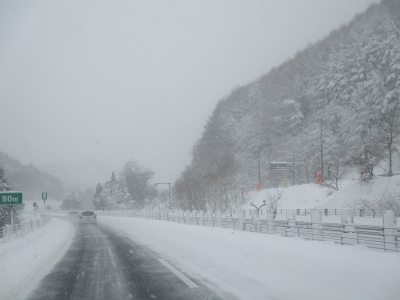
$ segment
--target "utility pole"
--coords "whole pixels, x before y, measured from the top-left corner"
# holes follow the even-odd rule
[[[295,185],[295,166],[294,159],[292,165],[293,170],[292,175],[292,185]]]
[[[259,170],[258,175],[258,180],[259,178],[258,182],[261,183],[261,171],[260,173],[261,165],[261,150],[259,153],[259,158],[258,163],[259,161],[259,165],[258,172]]]
[[[324,179],[323,174],[323,144],[322,127],[322,117],[320,120],[320,147],[321,155],[320,153],[321,159],[321,182],[323,182],[323,177]]]
[[[331,167],[332,163],[328,163],[328,178],[329,182],[331,178]]]

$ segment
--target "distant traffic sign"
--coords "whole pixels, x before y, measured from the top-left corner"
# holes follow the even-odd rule
[[[42,200],[47,200],[47,192],[42,192]]]
[[[23,210],[25,207],[25,203],[20,204],[22,205],[17,205],[14,207],[18,210]]]
[[[19,204],[19,205],[23,204],[23,199],[22,192],[0,192],[0,205],[15,205]]]
[[[288,170],[293,170],[294,168],[294,163],[292,162],[270,162],[270,166],[271,170],[277,170],[281,171]]]

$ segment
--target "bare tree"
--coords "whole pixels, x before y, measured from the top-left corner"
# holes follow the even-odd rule
[[[395,212],[396,216],[400,216],[400,193],[395,193],[385,192],[380,198],[376,200],[376,204],[379,209],[393,210]]]
[[[397,100],[389,109],[387,109],[386,113],[381,115],[379,120],[378,127],[378,132],[379,136],[377,140],[383,147],[385,154],[382,158],[387,164],[388,168],[387,172],[388,176],[393,176],[393,154],[398,151],[396,144],[400,135],[400,104]]]
[[[282,190],[278,188],[276,192],[267,192],[267,196],[268,200],[267,201],[266,206],[269,211],[273,211],[276,214],[279,204],[278,203],[282,196]]]
[[[154,173],[151,169],[140,166],[133,160],[126,162],[123,170],[120,174],[123,182],[132,198],[139,207],[142,207],[145,203],[145,199],[150,195],[154,198],[158,193],[153,193],[154,187],[149,187],[149,180],[153,177]]]
[[[332,162],[328,164],[328,176],[327,180],[324,181],[322,185],[329,188],[334,190],[337,191],[339,190],[339,183],[348,172],[348,166],[345,164],[339,159],[332,159]]]
[[[357,171],[360,175],[360,182],[372,180],[373,176],[373,171],[374,169],[382,159],[382,153],[377,149],[372,149],[375,147],[365,147],[362,153],[356,156],[352,156],[350,160],[346,164],[351,166],[356,167]]]
[[[400,216],[400,193],[391,192],[385,191],[381,196],[376,199],[366,199],[362,198],[346,204],[348,208],[359,210],[359,209],[366,210],[393,210],[396,216]]]

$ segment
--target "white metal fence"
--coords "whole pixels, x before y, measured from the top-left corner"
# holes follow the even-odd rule
[[[340,245],[352,245],[357,244],[364,245],[370,248],[379,249],[384,251],[399,252],[400,248],[400,230],[397,226],[397,222],[396,217],[393,211],[386,211],[383,215],[383,226],[356,225],[353,221],[354,213],[350,210],[341,210],[341,223],[323,223],[321,211],[315,210],[311,213],[311,222],[296,221],[296,210],[286,210],[285,220],[277,220],[272,212],[258,215],[257,210],[250,210],[250,214],[246,214],[245,210],[229,211],[222,212],[221,210],[204,212],[200,211],[164,210],[120,210],[114,211],[106,210],[104,211],[97,211],[97,215],[136,217],[182,223],[192,225],[210,226],[228,228],[245,231],[256,232],[268,234],[280,234],[286,237],[302,237],[309,240],[332,241]]]
[[[322,215],[329,216],[340,216],[345,209],[277,209],[277,214],[286,214],[287,211],[294,210],[296,213],[296,215],[301,216],[310,215],[315,211],[320,211]],[[370,218],[379,218],[383,217],[383,216],[386,211],[385,209],[352,209],[353,214],[354,216]],[[260,210],[260,214],[265,214],[268,212],[265,210]]]
[[[17,223],[12,226],[10,225],[6,225],[2,227],[0,227],[0,238],[4,243],[12,238],[20,236],[24,236],[27,233],[32,232],[36,229],[41,227],[45,225],[49,222],[51,221],[51,216],[47,215],[41,215],[40,217],[35,219],[31,219],[30,221],[22,222]]]

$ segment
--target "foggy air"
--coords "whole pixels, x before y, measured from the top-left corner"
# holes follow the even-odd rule
[[[233,299],[398,299],[400,294],[400,228],[400,2],[396,0],[201,0],[146,1],[142,0],[65,1],[55,0],[20,1],[0,0],[0,299],[10,300],[75,299]]]

